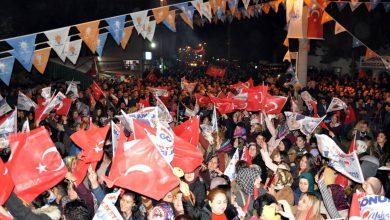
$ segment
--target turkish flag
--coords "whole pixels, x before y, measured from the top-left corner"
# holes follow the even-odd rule
[[[67,116],[69,111],[72,104],[72,99],[68,98],[64,98],[66,99],[63,99],[61,104],[57,107],[56,114],[59,115]]]
[[[230,84],[230,88],[234,89],[239,92],[243,90],[241,89],[250,88],[254,87],[254,83],[252,78],[250,78],[247,82],[243,83],[244,82],[239,82],[235,84],[231,85]]]
[[[101,96],[105,95],[104,94],[102,90],[99,86],[94,80],[93,82],[90,88],[91,88],[93,97],[97,100],[100,100]]]
[[[201,94],[195,94],[195,97],[197,102],[200,107],[206,107],[210,102],[211,104],[211,101],[209,97],[200,95]]]
[[[79,185],[83,180],[87,172],[88,168],[90,164],[95,168],[97,163],[102,159],[103,155],[103,147],[109,127],[109,125],[102,128],[97,127],[91,123],[89,130],[80,130],[71,135],[71,140],[78,146],[82,149],[82,152],[80,153],[78,161],[76,165],[76,169],[73,173],[77,180],[76,184]]]
[[[222,99],[228,98],[227,97],[222,91],[218,93],[217,98]]]
[[[157,78],[155,74],[153,74],[155,73],[151,71],[151,73],[150,71],[146,78],[148,81],[152,82],[156,82],[157,80]]]
[[[142,108],[151,106],[150,105],[149,100],[147,99],[142,99],[139,101],[139,106]]]
[[[190,143],[186,141],[186,140],[176,136],[175,138],[174,145],[174,155],[173,159],[171,163],[172,167],[178,167],[182,169],[185,173],[189,173],[194,171],[197,167],[201,166],[201,165],[203,161],[203,155],[201,151],[197,148],[197,146]]]
[[[0,183],[1,187],[0,196],[0,205],[3,205],[8,199],[10,195],[14,188],[14,184],[13,183],[12,178],[8,170],[8,169],[3,162],[1,158],[0,160]]]
[[[284,106],[287,101],[287,97],[281,96],[274,96],[268,95],[266,101],[264,105],[264,109],[267,114],[280,114]]]
[[[11,159],[7,162],[7,166],[12,177],[15,187],[14,191],[19,198],[29,203],[35,199],[40,194],[56,185],[64,179],[67,169],[60,155],[51,139],[49,134],[44,127],[41,127],[33,130],[29,133],[18,134],[9,138],[12,154]]]
[[[209,66],[207,70],[206,69],[206,74],[211,76],[214,77],[224,77],[226,70],[223,68],[221,68],[213,66]]]
[[[263,109],[265,102],[267,94],[268,88],[267,86],[261,85],[263,86],[259,86],[247,89],[243,89],[243,93],[248,93],[248,105],[246,109],[248,111],[259,111]]]
[[[158,200],[162,199],[166,194],[174,188],[179,185],[179,179],[173,174],[172,169],[152,142],[148,137],[147,137],[134,144],[131,148],[120,155],[117,154],[114,159],[115,162],[112,165],[109,176],[105,178],[108,187],[116,186],[130,190],[151,198]]]
[[[216,108],[220,113],[221,114],[225,114],[233,112],[235,110],[235,106],[232,101],[232,99],[220,99],[211,95],[209,95],[211,101],[212,101]]]
[[[155,135],[157,130],[151,127],[147,124],[144,122],[140,120],[134,119],[132,119],[133,127],[133,140],[142,139],[146,138],[147,136],[147,132],[148,132],[153,135]]]
[[[308,11],[309,15],[308,18],[307,35],[308,39],[323,39],[323,24],[321,23],[323,14],[323,10],[322,9],[318,7],[317,8],[313,7],[315,8],[310,8]]]
[[[199,116],[195,116],[197,117],[192,117],[192,118],[173,128],[175,135],[183,139],[191,144],[195,146],[198,146],[199,142],[199,127],[200,121]]]

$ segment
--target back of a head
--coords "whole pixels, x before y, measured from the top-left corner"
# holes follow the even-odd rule
[[[189,215],[183,214],[176,216],[175,220],[192,220],[192,219]]]
[[[80,200],[75,200],[70,202],[65,205],[63,214],[65,218],[65,220],[87,220],[92,219],[92,216],[85,202],[84,202]]]

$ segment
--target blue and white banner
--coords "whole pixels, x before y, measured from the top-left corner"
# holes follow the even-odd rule
[[[97,42],[96,51],[99,56],[102,56],[103,49],[107,38],[108,33],[106,32],[107,33],[103,33],[98,36]]]
[[[17,103],[17,107],[19,110],[30,111],[32,107],[33,108],[36,109],[37,105],[37,104],[24,94],[23,93],[19,91],[18,96]]]
[[[8,87],[12,73],[13,68],[15,59],[13,56],[8,57],[2,58],[0,60],[0,78]]]
[[[0,95],[0,116],[1,116],[7,113],[12,110],[12,109],[6,101],[7,100]]]
[[[65,61],[66,56],[62,56],[63,52],[65,48],[65,45],[68,40],[68,38],[70,27],[63,27],[65,28],[61,28],[48,31],[44,32],[44,33],[48,39],[49,40],[48,43],[50,46],[57,54],[61,59],[63,61]]]
[[[132,19],[133,24],[139,35],[143,30],[142,28],[149,20],[147,15],[148,11],[149,10],[143,10],[145,11],[140,11],[132,13],[130,13],[130,15]]]
[[[105,21],[109,24],[108,29],[115,41],[118,45],[119,45],[122,39],[125,22],[125,15],[120,15],[122,16],[118,16],[105,19]],[[98,37],[100,38],[100,37],[102,34]]]
[[[367,220],[369,220],[390,219],[390,209],[388,208],[390,204],[390,199],[383,196],[375,195],[369,195],[359,199],[360,211],[362,219]]]
[[[11,53],[22,65],[27,71],[31,71],[32,65],[32,59],[34,54],[35,46],[36,34],[30,34],[32,35],[28,35],[9,39],[6,40],[7,43],[12,46],[14,50]]]
[[[7,118],[0,122],[0,135],[5,135],[11,133],[16,133],[17,131],[17,110],[15,107],[15,110],[11,113],[9,114]]]

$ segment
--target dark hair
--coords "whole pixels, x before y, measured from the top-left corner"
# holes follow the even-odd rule
[[[265,194],[260,196],[254,201],[253,206],[253,207],[256,211],[259,217],[260,216],[262,215],[263,207],[267,205],[274,204],[272,203],[277,203],[277,201],[274,196],[271,195],[267,193]]]
[[[248,166],[247,162],[244,160],[241,160],[237,161],[237,162],[235,166],[235,170],[237,174],[239,170],[243,168],[247,168]]]
[[[134,205],[131,210],[133,214],[132,215],[136,217],[138,217],[142,215],[140,212],[139,208],[142,202],[142,200],[140,196],[136,193],[129,190],[127,190],[119,197],[122,198],[124,196],[130,196],[132,199],[133,197]],[[118,199],[117,204],[118,209],[120,212],[120,199]]]
[[[92,219],[92,212],[91,214],[85,202],[77,199],[69,202],[65,205],[63,214],[66,220],[87,220]]]
[[[299,161],[304,157],[306,157],[307,161],[306,166],[306,170],[303,172],[312,172],[314,168],[314,161],[313,156],[309,153],[307,153],[303,155],[302,156],[299,160]]]
[[[176,215],[175,220],[192,220],[192,219],[189,215],[183,214],[177,216]]]
[[[215,198],[217,194],[224,194],[226,197],[226,191],[222,189],[217,187],[217,188],[212,189],[207,196],[207,200],[211,202]]]

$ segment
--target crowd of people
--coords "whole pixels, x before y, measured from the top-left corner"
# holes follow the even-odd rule
[[[253,78],[255,85],[263,84],[268,86],[270,94],[289,97],[281,113],[273,116],[272,124],[278,129],[286,126],[286,119],[283,113],[292,109],[290,100],[296,100],[299,114],[311,116],[314,111],[306,106],[300,95],[302,91],[307,91],[316,99],[319,117],[326,116],[324,120],[325,126],[318,126],[311,135],[305,135],[298,130],[288,132],[276,146],[270,147],[271,134],[258,113],[240,110],[227,114],[218,114],[218,128],[211,138],[203,138],[197,147],[204,155],[203,164],[182,177],[179,185],[166,194],[163,199],[157,201],[128,189],[122,189],[115,206],[125,220],[154,219],[191,219],[195,220],[250,219],[272,220],[277,219],[348,219],[353,194],[359,190],[367,195],[378,195],[390,198],[390,186],[388,171],[379,167],[390,167],[390,148],[388,139],[390,130],[390,105],[389,76],[338,76],[328,72],[309,74],[307,86],[289,83],[292,77],[282,72],[271,71],[264,67],[249,65],[228,67],[224,78],[214,78],[204,74],[205,68],[192,68],[176,67],[155,75],[152,81],[147,73],[140,77],[129,76],[120,81],[116,79],[95,80],[106,95],[98,101],[93,98],[91,89],[78,87],[78,98],[74,100],[68,116],[59,116],[52,112],[45,120],[35,122],[35,112],[18,110],[18,129],[22,129],[23,124],[28,118],[31,130],[43,125],[48,131],[69,170],[64,180],[38,197],[28,205],[13,193],[0,210],[3,215],[12,215],[14,219],[56,219],[77,220],[92,219],[105,195],[115,191],[117,187],[109,188],[103,177],[108,176],[113,158],[112,146],[108,143],[104,146],[104,155],[95,170],[90,167],[84,180],[77,186],[72,175],[72,160],[76,160],[81,150],[69,137],[79,130],[90,128],[90,119],[96,126],[103,127],[112,121],[119,122],[115,115],[120,115],[122,110],[128,113],[135,112],[147,105],[155,106],[156,100],[148,88],[160,86],[169,88],[169,97],[163,102],[173,117],[172,127],[188,119],[185,113],[186,108],[193,109],[196,103],[195,94],[218,96],[219,92],[238,94],[230,85]],[[358,140],[364,143],[365,149],[358,154],[365,182],[357,183],[336,172],[319,148],[314,134],[327,134],[347,153],[351,141]],[[66,83],[39,84],[33,88],[3,88],[1,94],[11,106],[16,106],[19,90],[35,101],[41,96],[41,89],[50,86],[53,90],[67,92]],[[202,125],[211,125],[214,105],[201,106],[198,114]],[[327,109],[333,97],[338,97],[348,105],[346,109],[327,114]],[[229,178],[224,172],[237,151],[240,158],[235,165],[235,178]],[[189,81],[198,83],[192,93],[181,88],[180,83],[183,76]],[[1,159],[6,163],[11,153],[9,148],[2,148]]]

